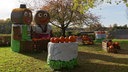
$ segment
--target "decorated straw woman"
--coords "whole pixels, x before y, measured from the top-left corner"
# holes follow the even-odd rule
[[[50,38],[52,34],[52,30],[50,25],[48,24],[50,20],[50,16],[48,12],[43,10],[38,10],[40,11],[36,11],[38,12],[36,13],[34,18],[36,25],[32,27],[32,37],[35,38],[39,38],[37,39],[44,38]]]

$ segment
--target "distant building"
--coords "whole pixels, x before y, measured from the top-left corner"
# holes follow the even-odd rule
[[[128,29],[116,29],[114,30],[109,34],[114,38],[121,39],[128,39]]]

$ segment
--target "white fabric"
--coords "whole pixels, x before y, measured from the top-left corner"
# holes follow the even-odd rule
[[[32,27],[33,31],[37,32],[35,33],[40,33],[41,34],[42,33],[42,29],[37,25],[36,25]],[[50,32],[52,29],[50,25],[47,25],[47,31],[44,33],[42,34],[50,34]],[[43,26],[42,25],[42,27],[43,27]]]
[[[48,45],[48,59],[51,60],[55,60],[68,61],[74,59],[72,58],[77,58],[78,52],[78,44],[76,42],[68,43],[55,43],[49,42]]]
[[[22,34],[22,25],[18,24],[12,24],[12,27],[20,27],[21,31]]]
[[[24,25],[16,24],[12,24],[12,27],[18,27],[19,26],[21,30],[21,34],[22,32],[22,26]],[[28,30],[29,35],[30,33],[30,29],[31,31],[30,25],[26,25],[28,26],[27,32]]]

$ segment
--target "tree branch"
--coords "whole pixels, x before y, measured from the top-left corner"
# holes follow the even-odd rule
[[[59,28],[61,28],[61,27],[57,25],[50,21],[51,24]]]
[[[65,27],[66,29],[69,25],[72,19],[73,13],[73,11],[71,11],[71,16],[68,23],[67,23]]]

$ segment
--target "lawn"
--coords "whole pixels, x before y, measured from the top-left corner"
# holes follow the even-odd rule
[[[101,50],[101,44],[89,45],[79,45],[78,51],[79,49],[78,56],[78,66],[75,67],[75,68],[68,70],[63,70],[63,72],[128,72],[128,45],[124,43],[121,44],[122,52],[120,54],[107,53]],[[53,70],[48,66],[46,61],[47,59],[47,52],[39,53],[34,53],[32,54],[28,53],[24,54],[13,52],[10,47],[1,47],[0,50],[0,72],[52,72]],[[123,51],[124,51],[126,52],[123,53]]]

